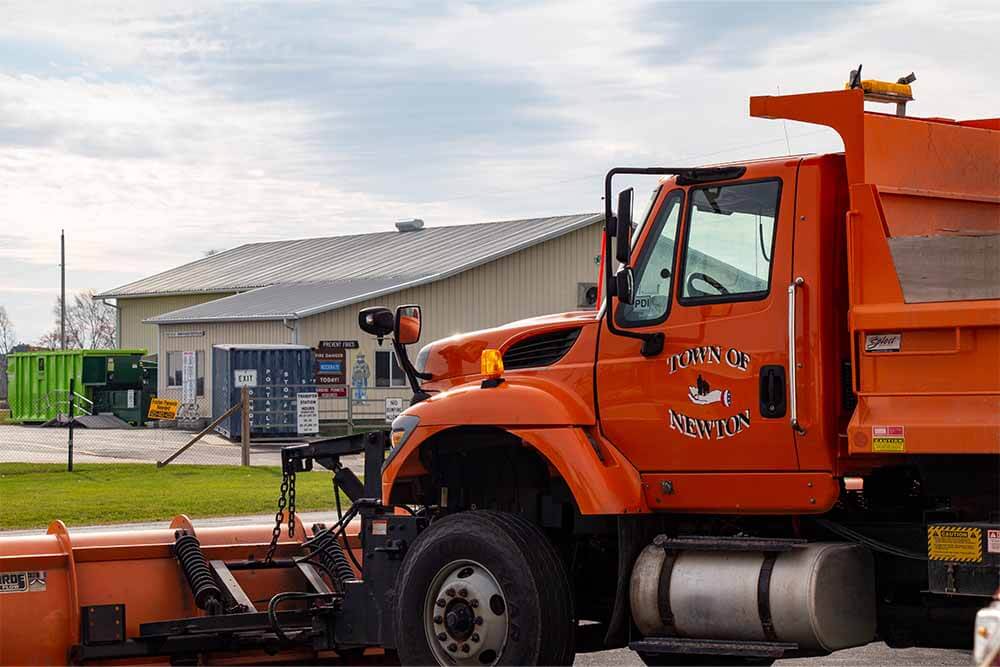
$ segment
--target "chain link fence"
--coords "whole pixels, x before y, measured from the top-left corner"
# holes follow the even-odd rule
[[[0,463],[44,464],[121,463],[280,466],[280,447],[313,439],[383,428],[392,417],[409,405],[409,398],[399,388],[353,387],[321,393],[312,385],[281,385],[247,387],[246,416],[239,401],[228,401],[229,406],[213,406],[211,397],[198,397],[194,403],[178,406],[175,420],[147,419],[148,404],[137,398],[132,405],[125,393],[122,406],[98,406],[80,393],[56,392],[36,397],[31,405],[10,405],[10,416],[0,420]],[[250,436],[245,442],[241,433],[248,423]],[[219,419],[230,408],[236,408],[227,417]]]

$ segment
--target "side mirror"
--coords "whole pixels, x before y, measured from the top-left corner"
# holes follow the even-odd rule
[[[632,268],[628,266],[624,266],[614,275],[616,296],[623,303],[629,305],[633,305],[634,301],[634,274]]]
[[[394,329],[397,342],[401,345],[409,345],[418,342],[420,338],[422,324],[421,321],[421,307],[418,305],[404,305],[397,307],[395,313]]]
[[[384,307],[378,306],[362,309],[359,313],[359,326],[363,331],[376,337],[381,340],[393,332],[394,322],[394,317],[392,311]]]
[[[630,259],[631,247],[632,221],[633,196],[634,192],[633,188],[627,188],[618,194],[616,232],[616,259],[623,264],[628,264]]]

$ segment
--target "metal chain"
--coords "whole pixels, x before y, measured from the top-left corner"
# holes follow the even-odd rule
[[[289,474],[285,473],[282,480],[275,518],[275,525],[272,532],[272,537],[265,559],[265,564],[271,564],[281,532],[281,525],[286,504],[286,499],[289,489]],[[294,481],[294,476],[290,478]]]
[[[288,488],[288,534],[290,538],[295,536],[296,495],[296,476],[294,472],[289,475],[290,476]]]

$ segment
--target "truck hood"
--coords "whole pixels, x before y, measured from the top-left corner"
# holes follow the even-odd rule
[[[597,326],[597,311],[587,310],[534,317],[509,323],[493,328],[461,334],[434,341],[421,349],[416,360],[416,369],[432,374],[431,383],[480,374],[480,359],[482,351],[488,348],[504,350],[515,340],[531,334],[538,334],[573,327]]]

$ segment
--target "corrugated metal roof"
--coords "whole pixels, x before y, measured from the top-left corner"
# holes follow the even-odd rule
[[[98,294],[99,298],[120,298],[245,290],[285,283],[338,282],[394,279],[397,285],[434,276],[439,279],[598,222],[601,214],[575,215],[429,228],[405,232],[393,231],[367,234],[246,244]]]
[[[160,324],[196,322],[297,319],[310,311],[319,312],[376,296],[387,291],[396,291],[399,279],[370,279],[354,281],[327,281],[307,283],[284,283],[256,289],[166,313],[145,320],[146,322]]]
[[[145,321],[156,324],[225,321],[296,319],[331,310],[407,288],[440,280],[529,247],[601,221],[600,213],[437,228],[409,232],[398,232],[248,245],[186,266],[190,267],[245,248],[265,248],[262,254],[269,266],[244,269],[232,257],[223,264],[231,274],[227,284],[213,289],[241,289],[237,282],[245,279],[239,273],[258,275],[262,270],[271,276],[274,283],[229,296],[156,316]],[[130,285],[135,286],[155,279],[171,293],[177,292],[182,283],[177,275],[169,281],[160,277],[173,272],[169,271]],[[283,278],[291,273],[285,265],[293,262],[311,276],[310,280]],[[214,277],[220,266],[198,268],[201,275]],[[348,274],[342,279],[318,278],[329,274]],[[307,254],[318,267],[300,260]],[[298,248],[299,255],[288,254],[288,247]],[[102,295],[106,297],[122,294],[116,290]],[[243,256],[243,262],[253,262],[252,257]],[[350,239],[350,244],[331,243]],[[137,289],[149,290],[148,284]]]

